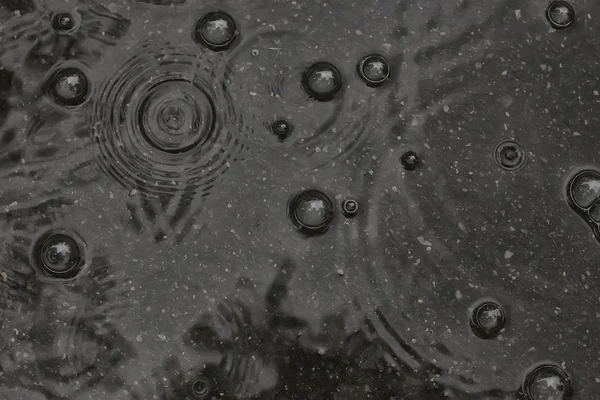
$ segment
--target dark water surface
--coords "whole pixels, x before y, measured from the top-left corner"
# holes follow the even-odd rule
[[[235,1],[155,0],[111,2],[34,0],[0,0],[0,14],[0,395],[1,399],[185,400],[206,399],[518,399],[523,400],[600,399],[600,279],[598,268],[600,229],[599,65],[600,1],[578,0],[553,4],[546,0]]]

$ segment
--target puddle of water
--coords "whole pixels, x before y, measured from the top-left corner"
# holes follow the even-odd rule
[[[599,122],[594,107],[600,99],[594,73],[598,26],[594,17],[597,1],[395,2],[350,3],[346,2],[145,0],[112,2],[0,1],[0,234],[4,244],[0,250],[0,399],[341,399],[587,399],[599,396],[597,254],[600,237],[600,165],[594,133]]]

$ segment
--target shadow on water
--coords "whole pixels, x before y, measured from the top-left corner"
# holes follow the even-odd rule
[[[148,399],[152,392],[161,400],[213,398],[234,399],[393,399],[509,399],[514,393],[497,390],[469,393],[444,382],[447,372],[421,358],[416,350],[392,328],[383,313],[377,310],[370,317],[355,303],[343,311],[323,317],[321,333],[312,332],[307,323],[282,310],[288,291],[288,283],[295,273],[295,264],[290,260],[284,260],[273,282],[262,296],[257,293],[255,285],[246,278],[238,281],[235,291],[216,306],[214,311],[203,313],[184,336],[184,344],[207,361],[185,370],[175,357],[167,359],[162,367],[153,371],[155,386],[148,382],[131,397],[136,400]],[[401,359],[391,347],[401,347],[407,358]]]

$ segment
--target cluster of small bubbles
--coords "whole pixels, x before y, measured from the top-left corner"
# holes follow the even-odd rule
[[[193,381],[191,387],[193,395],[197,398],[203,398],[207,396],[209,394],[210,390],[210,385],[207,379],[206,379],[202,377]]]
[[[88,79],[80,69],[72,67],[68,67],[55,71],[49,78],[45,85],[45,89],[48,96],[54,100],[58,104],[62,106],[76,106],[85,102],[88,96],[89,88]]]
[[[228,14],[222,11],[214,11],[205,15],[196,22],[193,35],[196,42],[205,46],[214,51],[222,51],[230,48],[238,35],[237,26],[234,19]]]
[[[509,171],[514,171],[523,167],[526,161],[526,153],[522,146],[515,142],[510,140],[506,140],[497,144],[494,150],[494,158],[497,164],[503,169]]]
[[[575,17],[575,13],[573,8],[568,2],[564,1],[553,1],[548,7],[546,13],[547,18],[551,26],[555,29],[561,29],[566,28],[570,26],[574,23]]]
[[[403,154],[400,158],[401,165],[407,170],[410,171],[414,171],[421,162],[420,156],[418,154],[413,151],[407,151],[407,152]]]
[[[506,321],[506,315],[503,307],[496,303],[491,301],[486,301],[474,307],[470,317],[470,326],[474,333],[479,337],[483,339],[490,339],[496,337],[501,332],[505,325]]]
[[[277,137],[281,142],[288,138],[291,134],[293,129],[291,124],[287,121],[281,119],[276,121],[271,124],[271,130]]]
[[[48,276],[65,279],[73,278],[79,273],[85,261],[83,255],[83,250],[81,246],[75,238],[65,233],[52,232],[42,236],[36,243],[33,250],[34,254],[35,263],[42,272]]]
[[[567,400],[571,398],[573,394],[573,389],[571,380],[568,374],[559,366],[552,364],[544,364],[535,368],[526,374],[521,390],[520,397],[525,400]]]
[[[288,204],[288,213],[294,225],[302,232],[306,234],[313,235],[325,233],[329,228],[333,220],[334,214],[334,205],[330,198],[324,193],[318,190],[311,189],[302,192],[292,197]]]
[[[353,199],[345,199],[342,203],[342,213],[345,217],[349,218],[353,218],[354,217],[358,214],[359,206],[357,201]]]
[[[357,72],[360,79],[370,87],[377,87],[383,85],[389,78],[391,71],[390,63],[388,61],[384,56],[376,54],[364,56],[357,64]]]
[[[342,90],[342,76],[340,72],[333,64],[326,62],[320,62],[310,66],[302,75],[302,86],[305,92],[312,98],[318,101],[329,101],[335,98],[335,96]]]

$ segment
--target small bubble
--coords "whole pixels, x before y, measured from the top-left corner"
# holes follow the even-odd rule
[[[73,278],[79,271],[84,262],[81,247],[73,237],[62,233],[52,233],[44,236],[36,243],[34,251],[38,267],[46,274],[54,277],[65,278]]]
[[[302,77],[302,85],[306,93],[312,98],[319,101],[331,101],[342,88],[342,76],[338,69],[332,64],[325,62],[321,62],[314,64],[305,71]]]
[[[418,154],[412,151],[408,151],[401,156],[400,161],[402,165],[406,170],[410,171],[414,171],[417,167],[420,164],[421,160]]]
[[[194,28],[194,38],[196,42],[204,45],[214,51],[221,51],[230,48],[237,36],[237,26],[233,18],[228,14],[222,11],[215,11],[207,14],[200,19],[196,24]]]
[[[545,364],[535,368],[527,374],[523,383],[521,391],[521,396],[528,400],[568,400],[573,394],[573,390],[571,380],[569,376],[563,369],[556,365],[549,364]]]
[[[333,211],[334,207],[332,202],[328,196],[322,192],[317,190],[307,190],[292,197],[288,204],[288,213],[294,224],[301,232],[308,234],[322,234],[329,228],[333,220],[334,215]]]
[[[503,141],[497,144],[494,150],[494,157],[498,165],[503,169],[509,171],[514,171],[520,169],[526,163],[526,152],[519,144],[513,141],[507,140],[508,141]]]
[[[288,121],[284,120],[278,120],[274,122],[273,122],[271,126],[271,129],[273,133],[277,136],[280,141],[283,141],[289,137],[292,132],[292,127],[291,125]]]
[[[345,217],[350,218],[355,217],[358,213],[359,206],[357,201],[352,199],[347,199],[343,201],[342,206],[342,213]]]
[[[63,32],[72,30],[75,26],[75,18],[71,14],[67,13],[60,13],[55,15],[52,21],[52,26],[54,30],[60,33],[65,33]]]
[[[84,73],[80,69],[70,67],[58,71],[53,74],[47,84],[46,90],[49,95],[57,103],[64,106],[76,106],[82,104],[87,98],[89,86],[88,81]]]
[[[210,389],[210,385],[207,379],[206,379],[202,377],[193,381],[192,386],[192,392],[195,397],[199,398],[203,398],[209,393]]]
[[[479,337],[485,339],[490,339],[495,337],[500,333],[504,326],[506,321],[506,316],[503,308],[498,303],[487,301],[481,304],[480,304],[474,308],[470,318],[470,325],[474,333]]]
[[[375,54],[372,55],[368,55],[360,60],[357,65],[357,71],[359,78],[369,86],[376,87],[383,85],[390,75],[391,71],[390,65],[387,59],[381,55]]]
[[[575,13],[573,8],[568,2],[564,1],[554,1],[547,7],[546,14],[547,18],[551,25],[555,29],[559,29],[566,28],[573,24],[575,17]]]

